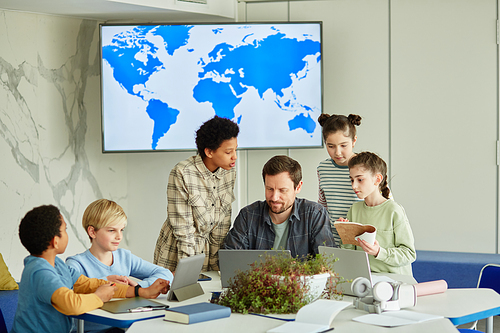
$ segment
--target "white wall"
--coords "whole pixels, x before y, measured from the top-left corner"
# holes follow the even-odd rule
[[[377,152],[389,162],[391,186],[396,200],[404,206],[413,228],[417,249],[495,253],[498,247],[497,184],[496,146],[498,121],[498,80],[496,32],[497,0],[467,1],[443,0],[435,1],[395,0],[366,1],[337,0],[333,1],[300,1],[253,3],[240,4],[247,21],[271,20],[308,21],[323,21],[325,96],[325,113],[358,113],[364,118],[358,134],[358,150],[369,150]],[[319,151],[307,151],[300,157],[305,169],[312,170]],[[306,197],[311,197],[311,192],[306,192]]]
[[[417,249],[482,252],[495,253],[497,234],[497,167],[495,163],[495,143],[497,139],[497,48],[495,38],[496,0],[437,0],[327,0],[256,3],[237,3],[239,21],[323,21],[324,55],[324,107],[326,113],[359,114],[364,117],[358,133],[357,151],[370,150],[378,152],[389,162],[394,179],[391,185],[396,199],[405,207],[414,230]],[[1,219],[0,250],[16,279],[20,277],[23,257],[27,254],[17,238],[18,221],[34,206],[51,203],[60,207],[69,224],[70,241],[66,255],[82,252],[88,243],[80,223],[83,210],[94,199],[104,197],[117,201],[126,209],[129,219],[124,246],[145,259],[151,260],[156,238],[166,215],[166,187],[169,171],[177,162],[191,156],[192,152],[170,153],[101,154],[97,22],[43,15],[0,11],[0,164],[0,205]],[[302,163],[305,183],[301,196],[313,200],[317,199],[316,165],[328,156],[324,149],[282,149],[263,151],[239,151],[237,195],[233,215],[244,205],[263,198],[261,167],[274,154],[288,154]]]
[[[421,1],[400,0],[391,2],[391,126],[393,190],[398,201],[406,208],[416,237],[416,244],[421,249],[452,251],[494,253],[497,249],[497,169],[496,160],[498,80],[496,32],[497,0],[459,0]]]
[[[0,11],[0,154],[1,158],[0,187],[0,250],[13,276],[19,280],[23,266],[23,259],[28,253],[21,245],[18,236],[19,220],[33,207],[43,204],[53,204],[60,208],[67,223],[70,240],[66,254],[72,254],[83,251],[89,243],[81,225],[81,216],[87,205],[96,198],[104,196],[118,201],[126,206],[127,186],[126,161],[125,156],[100,154],[99,70],[97,54],[98,38],[97,22],[5,11]]]

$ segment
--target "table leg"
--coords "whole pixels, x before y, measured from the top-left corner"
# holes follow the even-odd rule
[[[493,333],[493,316],[489,316],[491,317],[486,318],[486,332],[484,333]]]
[[[78,319],[77,320],[77,333],[84,333],[84,320]]]

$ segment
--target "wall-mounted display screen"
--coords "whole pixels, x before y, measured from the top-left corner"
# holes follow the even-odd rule
[[[295,23],[248,23],[169,25],[101,25],[101,71],[103,152],[184,150],[195,149],[195,132],[201,124],[215,115],[228,118],[239,124],[240,130],[238,141],[239,148],[269,148],[322,147],[321,129],[317,120],[322,111],[322,93],[321,22]]]

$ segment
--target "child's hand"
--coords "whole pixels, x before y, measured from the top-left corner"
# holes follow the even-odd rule
[[[139,294],[141,297],[148,298],[156,298],[161,294],[166,294],[170,288],[170,282],[166,280],[162,279],[157,279],[152,285],[147,288],[143,288],[139,289]]]
[[[377,240],[375,240],[373,245],[363,240],[359,239],[358,238],[358,242],[365,252],[369,254],[370,255],[377,256],[379,252],[380,248],[379,244]]]
[[[106,279],[111,282],[113,282],[123,284],[129,284],[129,280],[128,277],[120,275],[108,275]]]
[[[341,217],[337,219],[337,221],[342,222],[349,222],[349,220],[345,218]]]
[[[95,292],[96,295],[104,302],[106,302],[113,298],[114,294],[117,289],[116,285],[113,283],[114,284],[109,283],[104,285],[99,286]]]
[[[126,277],[127,281],[127,284],[133,287],[137,286],[138,284],[137,282],[133,280],[128,277]]]

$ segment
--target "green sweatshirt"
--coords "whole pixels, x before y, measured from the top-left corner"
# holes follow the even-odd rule
[[[375,257],[370,254],[369,259],[372,272],[383,272],[412,275],[411,263],[416,260],[416,254],[413,235],[409,222],[403,207],[392,200],[388,200],[377,206],[370,207],[366,205],[364,201],[354,203],[347,214],[347,219],[350,221],[365,224],[371,224],[377,228],[376,238],[380,246],[379,254]],[[362,250],[361,247],[348,244],[341,244],[342,248]]]

